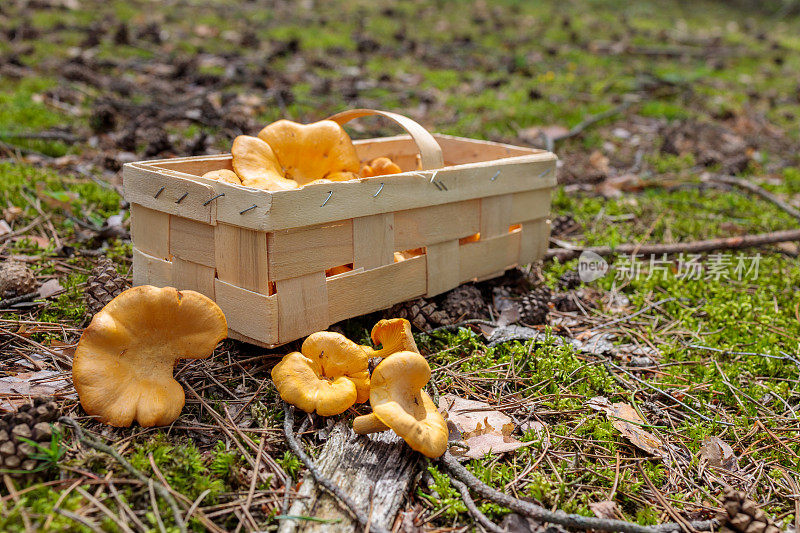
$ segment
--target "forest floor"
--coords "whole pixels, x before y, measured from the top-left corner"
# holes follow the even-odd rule
[[[431,366],[437,394],[479,401],[511,418],[515,427],[506,440],[527,444],[505,454],[489,453],[464,463],[479,479],[516,497],[568,512],[648,524],[713,518],[721,507],[723,487],[744,491],[783,529],[800,531],[800,272],[797,239],[741,250],[692,252],[693,241],[798,229],[800,201],[800,19],[710,2],[432,2],[424,1],[274,2],[267,10],[257,2],[168,0],[4,0],[0,7],[0,259],[24,262],[35,272],[40,292],[24,302],[0,302],[0,411],[13,409],[33,395],[54,395],[63,413],[80,422],[88,433],[110,444],[139,471],[172,487],[183,513],[195,502],[190,529],[269,530],[281,521],[283,490],[294,490],[304,471],[282,434],[283,411],[268,372],[291,346],[272,351],[226,340],[210,359],[180,362],[176,375],[207,402],[188,394],[183,414],[170,428],[110,428],[94,422],[83,413],[71,384],[69,364],[81,331],[91,319],[83,298],[90,269],[105,255],[129,278],[132,254],[127,206],[121,196],[121,165],[136,160],[226,152],[236,134],[252,134],[279,117],[308,123],[347,108],[377,108],[402,112],[437,132],[555,150],[559,158],[559,186],[553,197],[553,248],[661,243],[673,245],[672,255],[607,255],[613,266],[606,276],[585,284],[576,279],[577,259],[551,258],[477,286],[483,306],[464,318],[483,318],[495,325],[414,333]],[[35,477],[0,476],[0,530],[122,530],[177,530],[170,506],[108,455],[84,446],[64,427]],[[403,509],[396,526],[403,531],[471,530],[477,526],[439,462],[431,461]],[[500,343],[521,298],[533,288],[548,302],[547,314]],[[537,530],[504,507],[476,496],[480,511],[513,531]],[[326,420],[312,416],[302,436],[313,456],[324,442]],[[365,344],[377,314],[335,326]],[[363,120],[349,130],[357,138],[397,134],[383,122]],[[272,461],[251,462],[262,444]],[[369,409],[363,406],[343,414],[344,420]]]

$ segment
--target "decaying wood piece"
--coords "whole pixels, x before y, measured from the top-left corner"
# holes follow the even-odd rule
[[[403,500],[410,490],[417,470],[419,455],[411,450],[402,440],[391,431],[367,436],[356,435],[344,422],[335,426],[315,463],[322,474],[342,489],[362,509],[371,509],[370,523],[391,530],[394,520]],[[326,520],[322,522],[293,519],[283,519],[278,533],[313,532],[352,532],[358,528],[358,523],[352,519],[347,510],[332,496],[316,484],[308,472],[287,515],[294,517],[312,517]],[[334,524],[327,520],[340,520]]]

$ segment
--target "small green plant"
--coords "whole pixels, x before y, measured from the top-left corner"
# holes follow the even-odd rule
[[[52,431],[50,443],[46,446],[40,443],[24,437],[15,437],[39,451],[27,457],[36,461],[40,464],[31,471],[0,469],[0,474],[31,474],[57,468],[60,460],[64,457],[66,450],[63,444],[63,432],[56,425],[51,424],[51,431]]]

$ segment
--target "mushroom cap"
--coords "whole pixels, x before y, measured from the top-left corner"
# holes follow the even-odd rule
[[[290,179],[286,179],[276,156],[269,144],[256,137],[241,135],[235,138],[231,147],[232,163],[235,172],[245,186],[267,190],[286,190],[299,188],[297,182]]]
[[[397,352],[404,351],[419,352],[412,334],[410,322],[403,318],[394,318],[392,319],[382,319],[374,326],[371,332],[371,338],[374,344],[381,345],[381,350],[375,350],[369,349],[368,352],[371,357],[386,357]]]
[[[430,378],[431,372],[427,361],[417,352],[403,351],[392,354],[378,364],[371,376],[370,393],[370,402],[375,416],[407,442],[411,448],[431,458],[439,457],[446,451],[449,433],[446,422],[429,396],[423,389]]]
[[[322,178],[334,181],[344,181],[358,177],[360,169],[360,162],[351,139],[340,125],[328,119],[305,125],[283,119],[268,125],[259,132],[258,137],[270,145],[274,152],[286,178],[296,181],[301,186]]]
[[[81,336],[73,362],[73,382],[84,410],[106,424],[118,427],[128,427],[135,418],[142,427],[170,424],[178,417],[185,403],[184,390],[173,377],[173,368],[179,358],[205,358],[210,356],[217,344],[227,336],[227,323],[221,309],[206,296],[190,290],[179,291],[171,287],[138,286],[122,292],[96,314]]]
[[[238,185],[242,185],[242,181],[239,177],[234,171],[226,169],[219,170],[210,171],[202,175],[203,178],[219,181],[225,182]]]
[[[272,378],[282,399],[309,413],[315,411],[322,416],[330,416],[342,413],[354,404],[366,402],[369,398],[369,384],[368,357],[363,348],[339,333],[325,331],[312,334],[304,341],[300,352],[293,352],[285,356],[271,371]]]
[[[387,175],[401,173],[403,170],[388,157],[379,157],[372,160],[369,164],[362,166],[361,173],[362,177],[369,177]]]

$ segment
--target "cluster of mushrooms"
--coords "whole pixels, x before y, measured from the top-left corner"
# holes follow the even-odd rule
[[[316,411],[321,417],[341,414],[357,403],[370,402],[372,413],[356,417],[353,423],[355,434],[366,434],[391,430],[404,439],[411,448],[431,458],[440,457],[447,449],[449,432],[445,420],[424,388],[431,376],[430,366],[418,350],[412,335],[410,323],[404,319],[383,319],[375,325],[371,333],[372,340],[380,349],[359,345],[338,333],[326,331],[312,334],[302,344],[301,351],[288,354],[272,369],[272,378],[282,399],[309,413]],[[370,375],[368,362],[372,358],[382,358]]]
[[[177,419],[185,405],[185,392],[172,375],[176,362],[184,358],[207,358],[227,335],[227,324],[224,314],[214,301],[195,291],[144,285],[125,290],[97,313],[81,336],[73,361],[73,382],[84,410],[100,422],[117,427],[129,427],[135,419],[143,427],[169,425]],[[408,320],[397,318],[378,321],[371,333],[372,340],[380,349],[359,345],[338,333],[325,331],[312,334],[302,343],[301,352],[288,353],[272,370],[272,378],[282,399],[307,412],[327,416],[341,414],[357,403],[371,402],[373,413],[354,418],[353,428],[358,435],[393,430],[415,450],[429,457],[440,457],[447,449],[449,428],[424,388],[431,376],[430,366],[417,349]],[[381,359],[370,375],[369,362],[372,357]]]
[[[380,157],[362,165],[350,137],[337,122],[325,120],[306,125],[283,119],[268,125],[259,132],[257,137],[241,135],[234,139],[231,150],[233,170],[224,169],[208,172],[202,177],[249,187],[273,191],[296,189],[309,184],[351,180],[357,178],[400,173],[402,169],[387,157]]]

